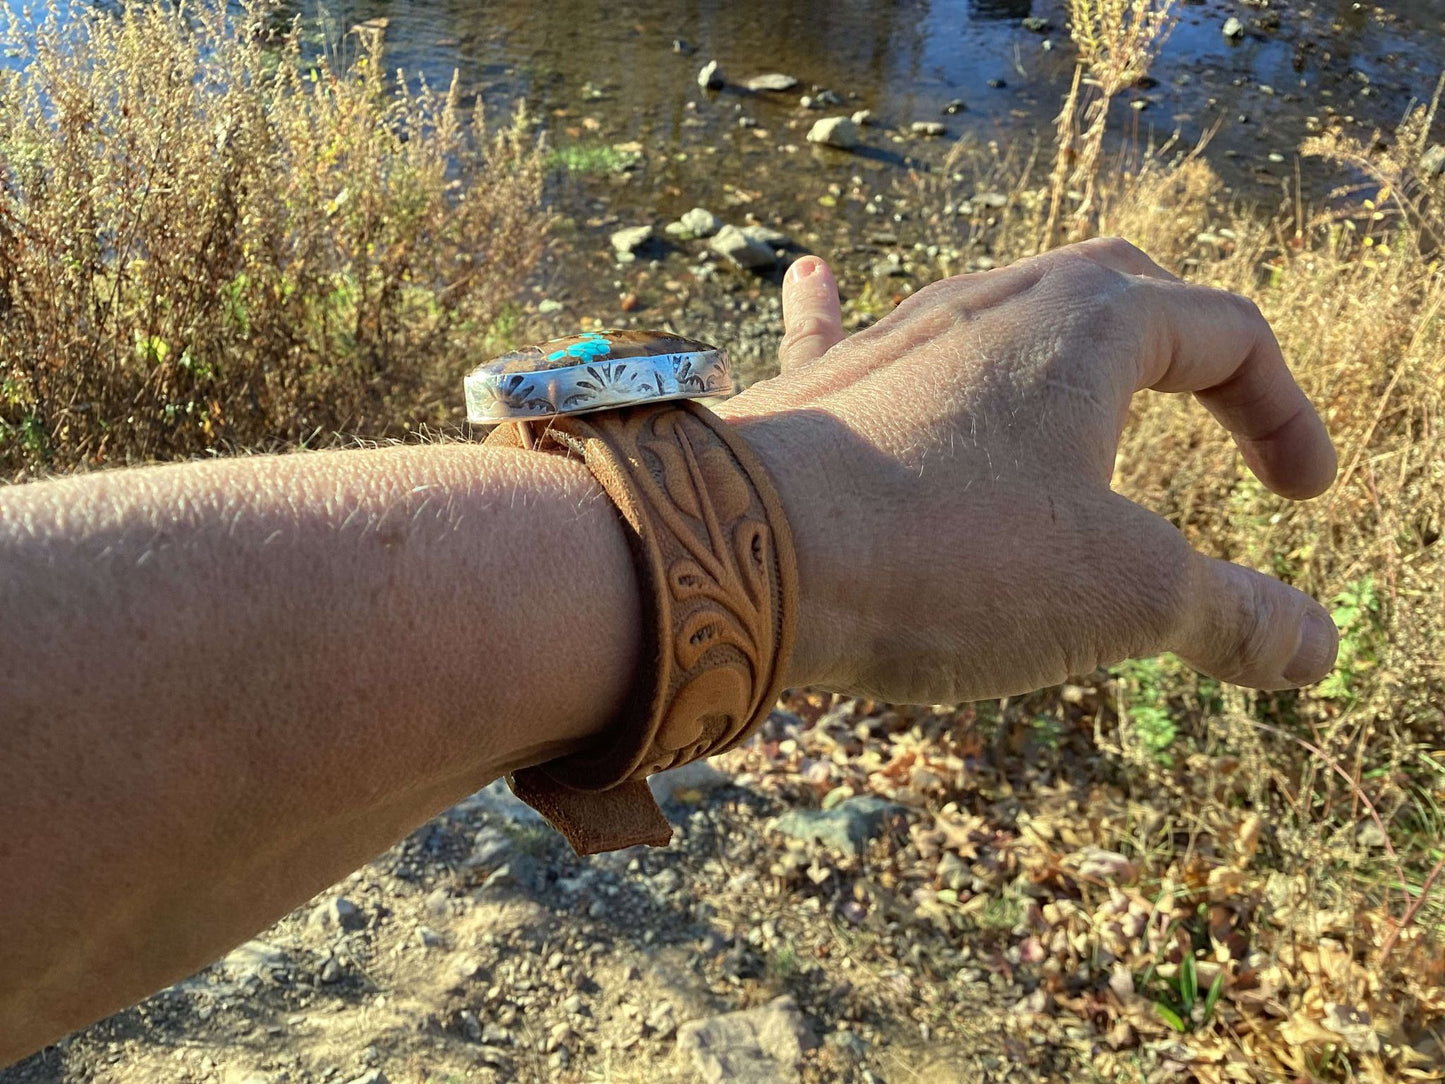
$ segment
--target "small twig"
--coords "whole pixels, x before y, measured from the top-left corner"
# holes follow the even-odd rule
[[[1441,857],[1425,878],[1418,896],[1409,902],[1399,922],[1386,939],[1382,947],[1378,966],[1382,969],[1398,941],[1399,937],[1409,926],[1429,896],[1436,880],[1445,867],[1445,856]],[[1409,896],[1408,886],[1404,886],[1402,877],[1402,885],[1408,900]]]

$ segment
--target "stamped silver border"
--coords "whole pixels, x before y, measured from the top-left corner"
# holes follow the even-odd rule
[[[490,424],[520,419],[542,419],[646,402],[729,394],[733,391],[729,360],[725,349],[706,350],[594,360],[563,368],[526,372],[501,373],[489,370],[491,363],[481,365],[464,379],[468,422]]]

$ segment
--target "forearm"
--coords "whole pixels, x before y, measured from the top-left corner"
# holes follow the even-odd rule
[[[638,662],[637,584],[616,513],[582,466],[562,460],[459,445],[237,460],[95,476],[0,491],[0,1065],[194,970],[382,850],[426,818],[509,768],[546,759],[602,728],[618,708]]]

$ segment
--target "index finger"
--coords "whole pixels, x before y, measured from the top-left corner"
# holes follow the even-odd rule
[[[1148,279],[1140,281],[1147,293],[1150,339],[1135,389],[1193,392],[1203,405],[1230,432],[1252,472],[1274,492],[1297,500],[1316,496],[1328,488],[1337,473],[1337,456],[1321,418],[1290,372],[1271,328],[1254,303],[1239,295],[1197,285]]]

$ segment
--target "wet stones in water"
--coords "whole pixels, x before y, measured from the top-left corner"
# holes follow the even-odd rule
[[[836,93],[830,90],[824,89],[810,95],[806,94],[800,98],[800,105],[806,109],[819,109],[842,104],[842,98]]]
[[[858,125],[849,117],[836,116],[821,118],[813,124],[806,137],[809,142],[850,150],[858,144]]]
[[[772,266],[777,260],[771,245],[733,225],[727,225],[722,227],[712,239],[709,248],[743,269],[757,269]]]
[[[1034,16],[1030,16],[1022,19],[1022,24],[1023,28],[1032,32],[1042,34],[1050,32],[1053,28],[1051,23],[1045,18]]]
[[[942,111],[944,115],[955,115],[967,110],[967,104],[961,99],[954,99],[945,105]]]
[[[1005,89],[1008,85],[1006,81],[1000,78],[992,78],[987,81],[987,85],[993,89]]]
[[[861,855],[868,842],[881,836],[893,818],[905,813],[905,807],[874,796],[864,795],[845,799],[829,810],[792,810],[778,818],[773,827],[785,835],[808,842],[817,841],[841,851]]]
[[[789,90],[797,86],[799,81],[795,77],[782,73],[768,73],[750,78],[746,84],[747,89],[754,91],[773,91],[780,92]]]
[[[946,130],[942,123],[929,121],[919,121],[912,123],[910,131],[915,135],[930,137],[940,137],[944,135]]]
[[[865,109],[854,112],[851,118],[855,125],[860,126],[871,126],[874,122],[874,116],[871,110]]]
[[[1238,40],[1243,38],[1245,31],[1243,23],[1237,17],[1231,16],[1224,22],[1222,29],[1223,34],[1227,39],[1234,40]]]
[[[672,42],[672,48],[673,52],[686,56],[690,56],[696,52],[697,47],[684,39],[674,39]]]
[[[701,68],[697,77],[697,84],[703,89],[716,89],[722,87],[725,83],[725,78],[716,60],[711,60]]]
[[[610,235],[610,241],[614,251],[620,255],[633,253],[651,240],[653,235],[653,229],[651,225],[625,228],[614,232]]]
[[[664,231],[668,236],[683,240],[709,237],[716,233],[721,226],[720,219],[704,208],[696,207],[682,215],[679,220],[664,227]]]

